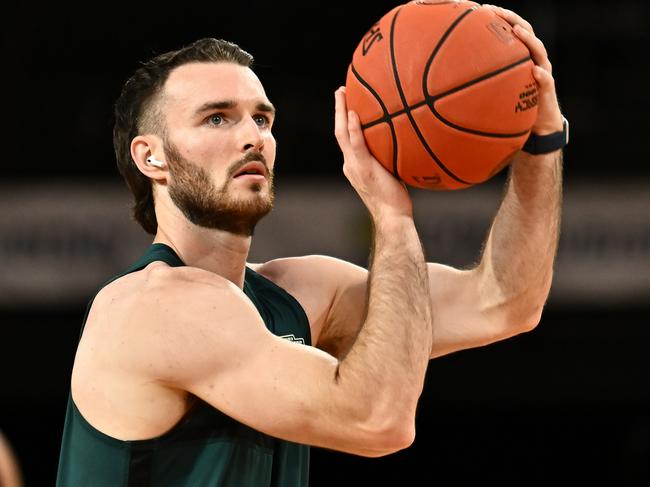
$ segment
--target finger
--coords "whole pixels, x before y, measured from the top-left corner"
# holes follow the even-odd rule
[[[348,120],[345,96],[345,88],[341,87],[335,91],[335,136],[342,149],[347,149],[350,145],[350,138],[348,128]]]
[[[359,117],[357,113],[353,111],[348,111],[348,129],[351,147],[356,155],[366,155],[368,152]]]
[[[551,91],[555,89],[555,82],[553,77],[551,73],[544,69],[539,66],[535,66],[533,69],[533,75],[540,88],[540,92],[543,93]]]
[[[514,27],[516,25],[520,25],[530,32],[534,34],[534,30],[531,24],[513,11],[500,7],[492,5],[484,5],[484,7],[488,7]]]
[[[555,84],[553,76],[547,71],[537,66],[533,66],[533,75],[537,83],[539,89],[540,111],[543,106],[546,107],[544,115],[539,115],[534,127],[535,132],[543,135],[561,131],[563,126],[563,121],[561,111],[557,99],[557,95],[555,89]]]
[[[552,66],[548,58],[548,54],[543,42],[530,32],[518,25],[517,25],[512,29],[515,33],[527,47],[531,53],[531,57],[535,63],[537,65],[550,72],[552,72]]]

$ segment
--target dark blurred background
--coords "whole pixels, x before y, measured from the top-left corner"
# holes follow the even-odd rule
[[[564,113],[571,123],[571,143],[565,153],[565,192],[570,200],[572,187],[583,196],[575,203],[590,216],[593,227],[584,241],[575,233],[564,263],[568,266],[595,244],[602,252],[589,261],[606,285],[588,292],[590,278],[566,280],[566,295],[550,300],[539,327],[530,333],[485,348],[461,352],[432,361],[418,417],[416,444],[407,450],[383,459],[366,459],[320,450],[313,450],[312,485],[647,485],[650,481],[649,341],[650,293],[647,269],[650,264],[650,232],[645,203],[650,184],[648,146],[650,6],[642,1],[558,1],[500,2],[530,20],[549,52]],[[326,188],[344,184],[340,170],[341,157],[333,135],[333,91],[343,83],[352,52],[369,27],[398,1],[323,2],[254,1],[172,4],[107,2],[78,8],[59,4],[14,3],[3,6],[1,95],[3,166],[0,181],[0,210],[14,219],[0,219],[0,265],[5,271],[0,308],[0,428],[15,448],[27,486],[54,485],[71,368],[86,301],[99,282],[122,269],[123,261],[109,263],[104,275],[86,286],[87,292],[43,298],[7,277],[17,255],[36,251],[42,258],[48,239],[31,240],[27,251],[11,238],[15,228],[35,213],[48,215],[49,200],[36,204],[38,194],[68,195],[66,188],[88,188],[100,198],[105,188],[123,187],[115,166],[111,139],[112,105],[125,79],[146,59],[204,36],[231,39],[256,57],[256,70],[279,113],[275,133],[279,142],[276,174],[278,191],[304,184]],[[20,268],[36,281],[48,261],[31,261]],[[52,216],[44,227],[54,231],[66,223],[65,216]],[[622,249],[632,252],[632,260],[611,262],[612,253]],[[122,249],[128,263],[143,249]],[[636,217],[614,229],[608,222],[621,222],[632,212]],[[418,204],[426,205],[428,195],[419,194]],[[583,222],[578,210],[570,221]],[[63,271],[84,274],[83,267]],[[116,209],[127,217],[128,205]],[[571,225],[562,229],[570,239]],[[630,275],[642,279],[629,284]]]

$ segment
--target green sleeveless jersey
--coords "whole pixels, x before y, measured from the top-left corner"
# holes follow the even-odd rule
[[[309,465],[309,447],[271,437],[238,422],[197,398],[195,404],[177,425],[161,436],[149,440],[121,441],[102,433],[87,422],[80,413],[70,395],[68,402],[56,486],[61,487],[185,487],[225,487],[303,487],[308,485]],[[294,297],[264,277],[246,267],[244,291],[259,312],[269,330],[278,336],[307,345],[312,344],[307,315]],[[108,281],[105,285],[122,276],[142,269],[154,261],[163,261],[172,266],[184,266],[183,262],[171,248],[163,244],[153,244],[143,256],[128,270]],[[83,323],[85,325],[93,299],[87,308]]]

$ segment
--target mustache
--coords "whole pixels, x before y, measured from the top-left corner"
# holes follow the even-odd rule
[[[232,177],[236,173],[246,164],[253,161],[258,161],[262,163],[265,167],[267,171],[267,174],[271,174],[266,160],[262,153],[258,152],[249,152],[241,159],[236,162],[229,168],[228,173],[228,178]]]

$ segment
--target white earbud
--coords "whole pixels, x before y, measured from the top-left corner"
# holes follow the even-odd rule
[[[148,164],[159,168],[163,168],[165,164],[164,162],[158,160],[152,156],[151,156],[146,159],[146,160]]]

